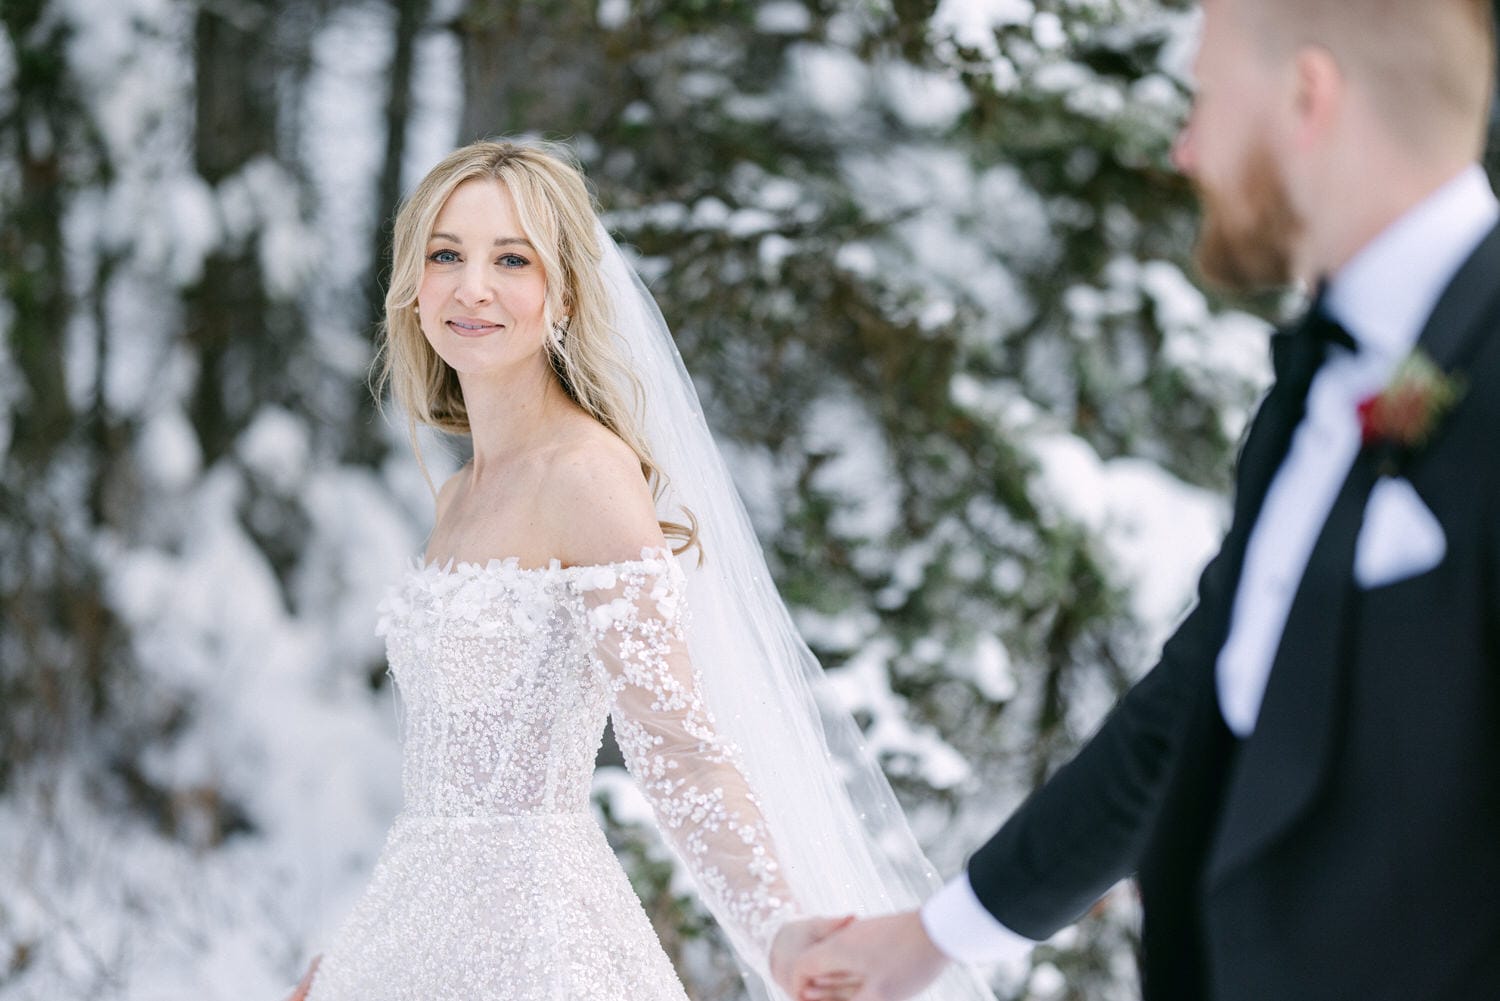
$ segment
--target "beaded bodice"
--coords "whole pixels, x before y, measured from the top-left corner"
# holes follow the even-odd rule
[[[593,765],[609,706],[608,691],[585,647],[584,611],[571,586],[579,575],[573,572],[521,569],[512,561],[417,568],[383,607],[389,662],[401,694],[404,811],[422,815],[475,817],[586,811]]]
[[[414,567],[382,605],[380,625],[402,702],[404,816],[441,818],[493,818],[587,812],[594,761],[608,714],[626,763],[654,809],[662,831],[691,869],[708,904],[735,939],[760,953],[746,958],[760,966],[775,928],[796,911],[758,807],[731,748],[717,735],[687,652],[683,572],[667,551],[647,549],[639,560],[593,566],[521,568],[515,559]]]

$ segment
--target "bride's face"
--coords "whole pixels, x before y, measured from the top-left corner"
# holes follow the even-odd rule
[[[488,179],[472,179],[457,185],[440,210],[427,244],[417,300],[421,329],[434,350],[454,370],[464,375],[495,374],[540,361],[547,334],[544,319],[546,277],[534,249],[518,223],[512,197],[501,183]]]

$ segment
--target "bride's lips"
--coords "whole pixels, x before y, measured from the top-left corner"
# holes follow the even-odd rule
[[[476,318],[466,317],[458,317],[445,321],[445,325],[456,334],[463,337],[480,337],[504,328],[503,325]]]

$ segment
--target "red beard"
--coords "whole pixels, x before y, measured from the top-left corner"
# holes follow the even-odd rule
[[[1291,203],[1279,166],[1265,143],[1257,144],[1247,155],[1238,192],[1211,191],[1201,184],[1196,185],[1204,216],[1195,258],[1199,270],[1208,281],[1232,291],[1251,292],[1287,286],[1293,280],[1291,251],[1292,243],[1302,230],[1302,220]]]

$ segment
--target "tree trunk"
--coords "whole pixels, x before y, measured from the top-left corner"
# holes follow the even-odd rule
[[[459,140],[466,142],[494,135],[527,132],[553,138],[595,133],[618,114],[627,89],[624,62],[615,58],[597,21],[597,4],[591,0],[543,0],[533,3],[514,3],[509,0],[473,0],[456,23],[464,53],[465,101]]]
[[[195,164],[203,179],[214,186],[237,174],[258,157],[272,157],[276,150],[276,109],[275,74],[280,64],[273,47],[274,32],[265,8],[257,6],[204,4],[198,11],[195,28],[195,75],[197,84]],[[201,364],[190,413],[207,464],[223,456],[257,403],[254,356],[267,348],[269,305],[253,232],[234,245],[223,246],[206,259],[202,280],[186,292],[186,339],[195,349]]]
[[[40,755],[62,749],[84,721],[104,710],[107,674],[123,648],[123,636],[102,599],[100,582],[86,541],[92,528],[89,502],[99,467],[67,391],[65,333],[80,308],[67,284],[70,250],[62,228],[73,190],[95,182],[102,173],[97,143],[67,63],[68,23],[43,0],[8,0],[0,10],[0,22],[16,55],[13,109],[0,120],[0,154],[18,165],[15,197],[0,204],[0,284],[11,310],[6,337],[18,389],[5,402],[11,437],[0,449],[0,704],[6,707],[0,731],[0,789],[14,769]]]

